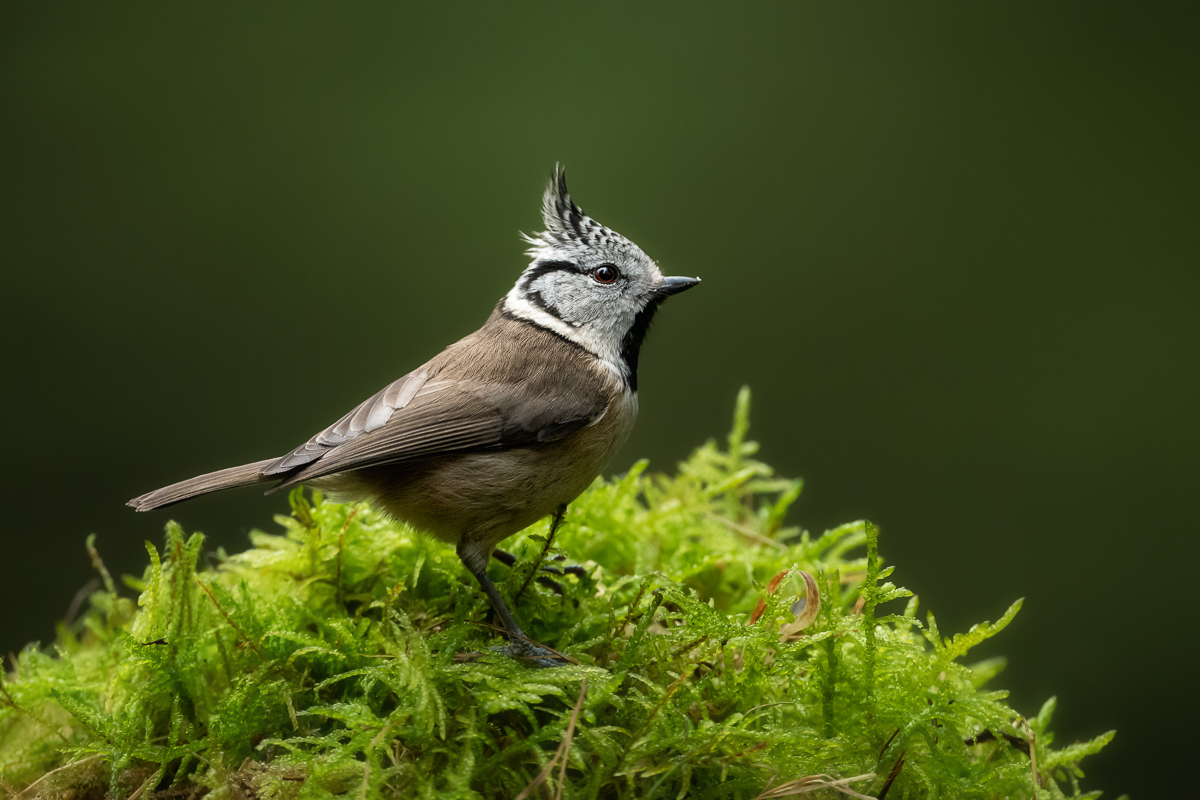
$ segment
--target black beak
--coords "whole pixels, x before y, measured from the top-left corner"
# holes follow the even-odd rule
[[[700,278],[682,277],[665,277],[655,292],[663,297],[676,294],[684,291],[700,283]]]

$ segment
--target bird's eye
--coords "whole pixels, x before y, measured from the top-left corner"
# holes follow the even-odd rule
[[[593,272],[593,276],[596,281],[602,284],[611,284],[615,282],[621,274],[615,266],[606,264],[600,266]]]

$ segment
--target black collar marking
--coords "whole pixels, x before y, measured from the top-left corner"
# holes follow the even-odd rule
[[[624,336],[621,345],[620,355],[628,370],[626,381],[632,391],[637,391],[637,372],[639,360],[640,349],[662,300],[661,298],[654,298],[637,314],[631,326]]]
[[[594,358],[598,358],[598,356],[590,350],[579,343],[570,339],[559,332],[540,324],[533,320],[518,315],[504,307],[504,302],[503,300],[498,304],[497,309],[503,318],[518,323],[529,325],[547,333],[576,348]]]

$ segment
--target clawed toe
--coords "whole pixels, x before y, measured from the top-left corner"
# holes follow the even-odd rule
[[[538,668],[547,668],[561,666],[567,662],[552,651],[540,646],[519,639],[507,645],[491,648],[495,652],[500,653],[516,660],[527,662],[531,666]]]
[[[527,664],[529,666],[540,669],[561,666],[571,662],[565,658],[544,647],[522,641],[489,648],[489,652],[499,654]],[[474,651],[457,653],[455,660],[459,662],[472,661],[483,657],[485,653]]]
[[[541,571],[561,576],[566,574],[570,574],[580,578],[586,578],[588,574],[587,570],[583,567],[579,565],[569,565],[561,567],[544,564],[540,567]],[[555,560],[561,560],[561,555],[560,558]]]

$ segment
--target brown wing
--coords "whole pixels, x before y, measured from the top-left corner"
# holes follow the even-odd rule
[[[313,461],[287,477],[277,488],[284,488],[333,473],[447,453],[523,446],[560,439],[596,420],[606,408],[605,398],[599,395],[531,394],[525,384],[492,384],[475,381],[429,381],[405,408],[396,410],[384,424],[328,448]]]
[[[453,452],[520,446],[562,438],[600,418],[607,407],[609,392],[589,353],[548,331],[506,318],[496,311],[481,330],[454,345],[421,368],[387,386],[330,427],[264,469],[262,474],[282,479],[279,489],[333,473]]]
[[[332,449],[353,439],[361,434],[375,430],[384,425],[396,410],[405,408],[425,387],[428,381],[427,367],[423,367],[393,382],[299,447],[273,462],[261,472],[265,475],[284,475],[319,459]]]

